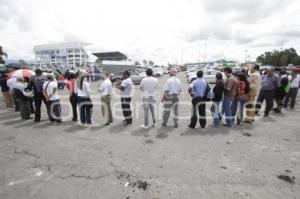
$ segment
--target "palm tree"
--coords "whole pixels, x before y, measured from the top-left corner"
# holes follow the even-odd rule
[[[4,64],[4,60],[3,57],[7,57],[7,55],[4,51],[3,53],[2,46],[0,46],[0,64]]]

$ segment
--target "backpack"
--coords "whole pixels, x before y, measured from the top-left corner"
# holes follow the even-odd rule
[[[43,78],[39,77],[35,79],[34,82],[35,92],[38,94],[42,94],[43,92],[43,85],[45,81]]]

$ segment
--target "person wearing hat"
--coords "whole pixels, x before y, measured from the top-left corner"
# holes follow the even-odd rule
[[[43,101],[46,106],[47,106],[47,102],[45,97],[43,93],[43,86],[46,80],[45,76],[43,74],[41,69],[36,69],[35,71],[35,75],[31,77],[27,86],[26,90],[33,90],[34,97],[33,98],[34,102],[35,114],[34,118],[34,122],[40,122],[41,116],[41,108]]]
[[[5,103],[7,108],[13,108],[13,98],[10,92],[9,93],[9,88],[7,84],[8,77],[5,71],[1,71],[0,84],[1,90],[3,97]]]
[[[169,117],[170,117],[171,109],[173,110],[174,118],[174,127],[177,128],[178,128],[178,116],[179,118],[178,109],[179,95],[181,92],[181,83],[180,79],[176,77],[176,71],[175,69],[171,69],[170,72],[170,77],[167,81],[164,88],[164,94],[162,100],[162,101],[164,104],[163,118],[162,127],[166,127]]]
[[[75,90],[76,82],[76,76],[75,71],[68,71],[68,81],[66,85],[66,86],[69,91],[70,96],[69,98],[70,104],[71,102],[73,116],[72,121],[77,121],[78,117],[77,110],[77,91]]]
[[[23,76],[19,76],[15,79],[17,79],[17,81],[15,85],[14,86],[14,94],[17,101],[19,105],[21,118],[26,120],[28,119],[32,119],[30,116],[31,111],[30,110],[30,103],[29,105],[30,100],[31,99],[24,95],[24,88],[25,90],[24,80]]]
[[[58,122],[58,123],[62,122],[61,117],[61,113],[60,98],[58,92],[58,84],[53,73],[49,73],[47,76],[47,81],[43,85],[44,95],[46,99],[47,103],[47,109],[49,120],[52,122]]]
[[[274,75],[273,68],[268,68],[266,73],[262,78],[262,86],[259,95],[257,99],[256,106],[256,114],[258,114],[264,101],[266,102],[266,105],[264,113],[264,117],[270,116],[269,115],[269,114],[273,107],[273,103],[275,92],[278,86],[278,78]]]
[[[133,83],[130,77],[130,72],[127,70],[126,69],[123,73],[122,81],[119,87],[118,87],[120,91],[121,97],[121,105],[123,113],[123,115],[125,119],[125,126],[132,124],[132,114],[130,105],[131,101],[132,91],[133,87]]]

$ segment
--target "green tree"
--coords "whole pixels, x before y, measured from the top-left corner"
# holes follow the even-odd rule
[[[148,61],[144,59],[143,61],[142,61],[145,66],[146,66],[148,62],[146,62]]]
[[[291,62],[294,66],[299,66],[300,64],[300,56],[297,56],[293,58]]]
[[[288,48],[290,49],[280,50],[282,51],[276,50],[274,50],[270,52],[266,52],[263,54],[257,57],[257,62],[261,63],[264,65],[283,66],[287,66],[289,64],[291,64],[293,59],[298,56],[298,55],[295,49],[293,48]]]
[[[7,57],[7,55],[3,50],[1,45],[0,48],[0,64],[4,64],[5,62],[3,57]]]
[[[135,61],[135,65],[137,66],[141,65],[139,61]]]
[[[148,62],[150,66],[153,66],[154,64],[154,62],[150,60],[149,62]]]
[[[26,61],[22,59],[20,59],[19,62],[19,64],[23,67],[27,65]]]

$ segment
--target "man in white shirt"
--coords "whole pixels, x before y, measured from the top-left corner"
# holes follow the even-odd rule
[[[178,97],[181,91],[181,82],[176,76],[176,72],[173,68],[171,71],[170,69],[170,77],[167,81],[165,85],[163,98],[162,101],[164,104],[163,121],[162,126],[165,127],[166,127],[170,114],[172,108],[173,109],[174,119],[174,127],[177,128],[178,128]]]
[[[140,89],[142,92],[142,97],[144,112],[144,125],[141,125],[142,128],[147,129],[148,127],[149,109],[150,111],[152,116],[152,120],[153,122],[152,126],[155,126],[156,121],[155,116],[155,99],[156,91],[158,87],[158,81],[157,79],[153,77],[153,73],[152,69],[147,69],[146,72],[147,77],[143,79],[142,78]]]
[[[125,120],[125,126],[132,124],[132,114],[130,106],[131,101],[131,97],[132,93],[133,85],[132,81],[130,77],[130,72],[127,70],[126,69],[123,73],[123,79],[120,86],[118,88],[120,89],[121,99],[121,105],[123,113]]]
[[[103,73],[102,71],[101,77],[103,81],[99,88],[99,90],[101,97],[101,102],[102,114],[106,121],[105,126],[106,126],[113,122],[111,108],[111,100],[112,84],[111,80],[109,78],[109,73],[105,71]]]
[[[297,95],[298,94],[298,90],[300,86],[300,77],[294,72],[293,71],[290,77],[289,77],[291,85],[291,86],[290,90],[285,98],[284,103],[284,107],[287,108],[289,101],[291,98],[290,107],[292,109],[294,109]]]
[[[58,122],[58,123],[62,122],[61,117],[61,113],[60,98],[57,92],[58,90],[58,84],[56,80],[55,79],[54,74],[51,73],[47,75],[47,81],[43,85],[44,96],[45,96],[47,103],[47,111],[49,119],[52,122]]]

